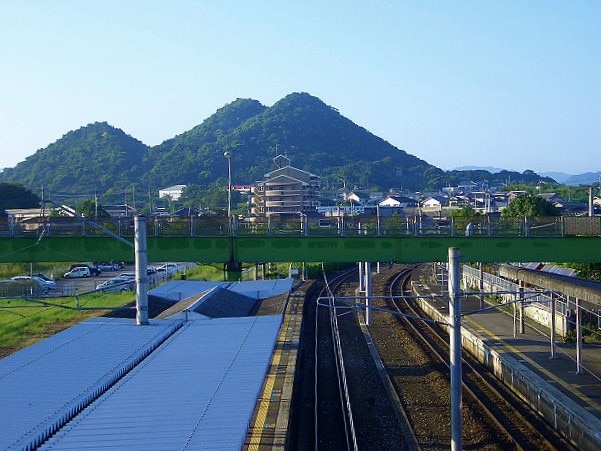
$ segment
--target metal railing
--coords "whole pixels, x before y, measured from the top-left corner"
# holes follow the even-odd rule
[[[234,217],[230,225],[227,217],[213,216],[192,216],[188,217],[166,216],[147,218],[147,237],[171,236],[208,237],[233,236],[247,237],[258,236],[297,236],[326,237],[340,236],[427,237],[457,237],[461,236],[480,237],[534,237],[601,236],[601,217],[557,217],[506,219],[488,216],[468,218],[433,218],[425,215],[384,217],[366,216],[313,217],[301,213],[268,218],[244,218]],[[49,217],[34,224],[16,221],[0,224],[0,237],[36,237],[43,233],[45,237],[86,236],[107,236],[101,228],[123,237],[134,237],[134,217],[100,219],[94,222],[83,218],[55,218]]]

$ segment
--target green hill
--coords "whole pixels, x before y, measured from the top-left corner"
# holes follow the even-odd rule
[[[66,134],[61,138],[47,147],[38,151],[14,168],[4,170],[0,175],[0,181],[20,183],[32,191],[39,194],[42,190],[50,196],[59,196],[66,194],[93,197],[94,193],[103,194],[120,193],[134,181],[149,170],[148,163],[149,147],[132,137],[104,122],[97,122]]]
[[[497,176],[486,171],[454,171],[446,173],[430,164],[397,148],[344,117],[333,107],[306,93],[292,93],[268,108],[251,99],[238,99],[221,108],[199,125],[152,148],[107,123],[93,123],[69,133],[12,168],[0,173],[0,182],[18,182],[37,194],[44,190],[45,197],[60,201],[60,196],[91,198],[95,193],[105,202],[123,202],[125,192],[137,192],[140,198],[163,187],[176,184],[192,184],[206,187],[224,184],[227,176],[227,162],[223,155],[224,150],[232,151],[233,183],[250,185],[272,169],[272,160],[278,153],[287,154],[292,165],[321,176],[324,189],[347,187],[384,191],[390,188],[417,190],[441,187],[448,183],[464,180],[486,180],[493,182]],[[523,174],[507,172],[498,177],[510,178],[514,181],[535,182],[539,177],[530,170]]]

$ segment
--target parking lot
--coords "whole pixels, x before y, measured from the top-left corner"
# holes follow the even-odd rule
[[[126,265],[123,269],[102,271],[100,275],[87,278],[67,279],[61,278],[57,280],[57,288],[49,293],[50,296],[70,296],[95,291],[97,285],[102,283],[121,274],[135,274],[135,265]],[[166,279],[177,275],[175,270],[170,270],[169,273],[165,272],[157,272],[149,275],[149,284],[152,286]],[[157,268],[163,264],[148,265],[149,268]],[[177,264],[169,263],[165,265],[175,265]],[[183,271],[183,266],[177,265]]]

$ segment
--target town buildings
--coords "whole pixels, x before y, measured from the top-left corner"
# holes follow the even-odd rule
[[[289,158],[283,155],[278,155],[273,159],[276,169],[264,175],[263,179],[256,182],[252,189],[250,201],[250,218],[268,218],[274,216],[278,216],[312,212],[316,211],[319,205],[320,187],[320,178],[316,175],[291,166]]]

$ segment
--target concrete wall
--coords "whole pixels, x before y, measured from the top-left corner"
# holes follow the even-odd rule
[[[551,314],[550,310],[540,308],[535,305],[526,305],[524,311],[526,317],[531,319],[535,322],[549,329],[551,328]],[[567,318],[560,312],[556,310],[555,315],[555,330],[558,337],[565,337],[567,329]],[[463,286],[470,291],[479,291],[479,278],[463,272]],[[483,291],[486,293],[493,293],[501,290],[499,287],[491,283],[483,281]],[[512,294],[498,294],[503,303],[512,302],[517,298]]]

